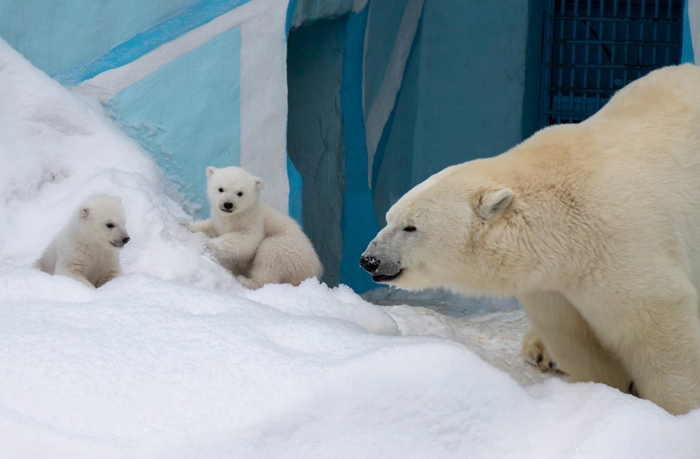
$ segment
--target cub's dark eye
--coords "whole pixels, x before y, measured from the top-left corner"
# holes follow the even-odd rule
[[[221,194],[222,192],[223,194],[224,190],[223,188],[219,188],[218,190]]]
[[[243,194],[244,193],[239,191],[237,194],[237,196],[241,197]]]
[[[107,228],[111,229],[115,227],[116,226],[112,223],[107,223],[106,226]]]
[[[414,226],[407,226],[403,228],[403,231],[408,232],[412,232],[416,231],[416,227]]]

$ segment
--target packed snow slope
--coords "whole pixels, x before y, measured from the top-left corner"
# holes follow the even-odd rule
[[[398,306],[384,309],[364,301],[347,288],[330,289],[311,279],[299,287],[269,286],[255,292],[245,291],[202,250],[201,236],[188,233],[175,222],[186,215],[155,164],[94,105],[54,83],[0,40],[0,276],[0,456],[4,458],[332,458],[700,458],[700,410],[676,419],[650,403],[597,384],[570,384],[554,378],[524,387],[457,341],[470,333],[454,332],[457,322],[435,313]],[[132,239],[121,254],[125,275],[94,291],[68,278],[41,273],[29,267],[83,199],[98,192],[121,197],[127,211],[127,227]],[[451,340],[433,336],[404,336],[421,332],[442,334]]]

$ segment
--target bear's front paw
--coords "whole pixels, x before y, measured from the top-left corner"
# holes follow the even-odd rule
[[[530,364],[535,366],[543,372],[562,373],[562,371],[558,369],[556,362],[552,359],[539,336],[532,334],[527,336],[523,343],[522,353],[525,361]]]
[[[245,288],[253,290],[259,289],[263,286],[256,282],[254,280],[241,275],[237,275],[239,276],[236,276],[236,280]]]
[[[184,219],[178,219],[177,224],[178,222],[178,225],[183,227],[189,230],[191,230],[190,222],[188,220]]]
[[[219,245],[216,240],[207,240],[204,244],[204,248],[206,251],[215,255],[219,253]]]

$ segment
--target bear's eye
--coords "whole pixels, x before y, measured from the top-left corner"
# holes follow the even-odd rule
[[[112,223],[107,223],[106,226],[107,228],[112,229],[113,229],[115,225]]]
[[[243,192],[239,191],[237,194],[237,196],[241,197],[243,194]]]
[[[219,188],[218,190],[221,194],[222,192],[223,194],[224,190],[223,188]]]
[[[410,225],[403,228],[403,231],[408,232],[412,232],[416,231],[416,227],[411,225]]]

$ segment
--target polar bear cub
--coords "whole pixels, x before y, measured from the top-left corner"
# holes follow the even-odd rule
[[[202,232],[211,238],[206,242],[206,248],[214,254],[220,264],[230,270],[246,288],[257,289],[268,283],[289,283],[295,286],[308,278],[321,276],[322,265],[311,243],[299,226],[294,220],[266,205],[260,198],[259,194],[264,182],[241,168],[235,167],[220,168],[208,167],[206,171],[207,179],[207,192],[211,208],[210,219],[191,223],[183,222],[192,232]]]
[[[69,222],[55,237],[36,264],[38,268],[47,273],[67,276],[79,281],[87,286],[97,288],[121,274],[119,259],[119,251],[130,239],[125,226],[125,212],[119,198],[104,195],[100,195],[88,199],[82,203]]]

